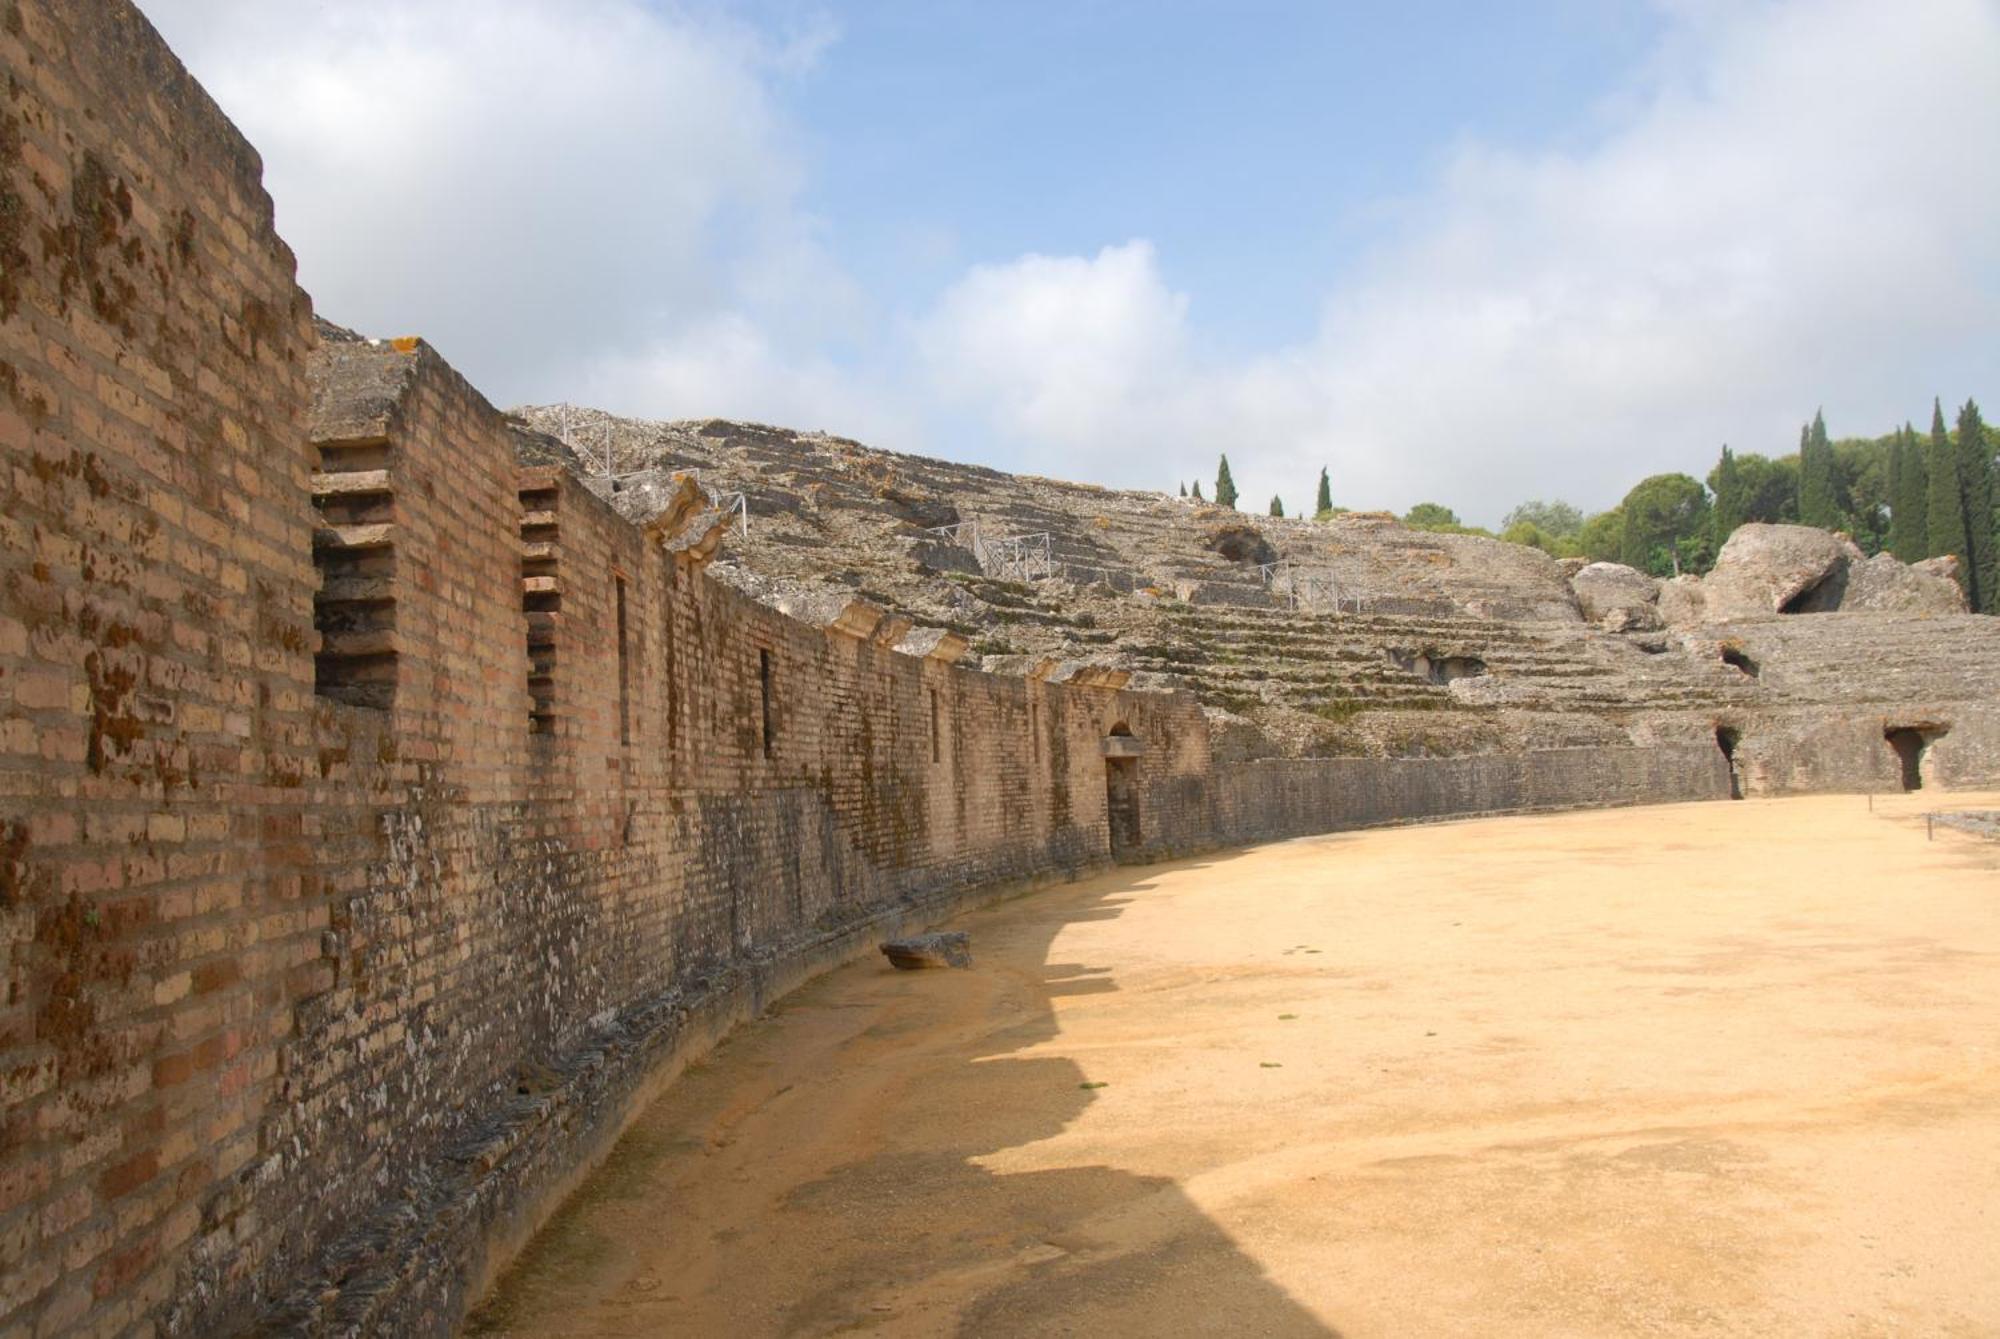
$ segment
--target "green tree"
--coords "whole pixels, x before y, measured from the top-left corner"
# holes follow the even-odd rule
[[[1412,528],[1425,529],[1434,529],[1442,527],[1457,527],[1461,525],[1460,518],[1450,509],[1440,504],[1425,502],[1413,505],[1403,518],[1404,523]]]
[[[1956,458],[1943,419],[1940,402],[1934,399],[1933,421],[1926,456],[1928,498],[1926,516],[1928,557],[1954,555],[1960,559],[1960,582],[1964,586],[1969,559],[1963,506]]]
[[[1814,420],[1801,434],[1799,477],[1799,515],[1801,523],[1826,529],[1839,529],[1842,517],[1837,495],[1834,456],[1827,438],[1823,415],[1816,412]]]
[[[1201,489],[1199,479],[1192,486],[1192,500],[1197,501],[1205,501]]]
[[[1615,507],[1588,518],[1575,539],[1582,555],[1599,562],[1619,562],[1623,546],[1624,518],[1622,508]]]
[[[1903,562],[1916,562],[1928,556],[1928,478],[1924,449],[1912,426],[1907,423],[1896,435],[1894,457],[1899,462],[1892,472],[1892,513],[1890,549]]]
[[[1560,500],[1549,501],[1531,500],[1518,505],[1508,512],[1501,522],[1503,533],[1525,522],[1552,538],[1572,538],[1583,528],[1584,518],[1579,508]]]
[[[1179,496],[1184,499],[1189,495],[1186,483],[1184,481],[1179,484]]]
[[[1887,547],[1892,492],[1888,472],[1890,438],[1853,438],[1834,441],[1831,446],[1836,501],[1842,520],[1839,528],[1847,532],[1863,551],[1871,556]]]
[[[1234,508],[1237,500],[1237,491],[1233,481],[1226,453],[1220,456],[1218,473],[1215,486],[1215,502],[1221,506]]]
[[[1711,545],[1718,551],[1734,531],[1748,520],[1748,500],[1741,471],[1732,450],[1726,444],[1722,447],[1719,462],[1710,473],[1707,481],[1714,498],[1711,520]]]
[[[1975,612],[1996,613],[1996,588],[1993,489],[1993,457],[1977,402],[1969,398],[1958,413],[1956,459],[1969,550],[1964,564],[1969,605]]]
[[[1652,476],[1635,485],[1621,504],[1624,522],[1619,559],[1628,565],[1658,576],[1670,576],[1682,569],[1703,571],[1712,559],[1708,496],[1702,484],[1686,474],[1671,473]]]
[[[1576,534],[1562,535],[1551,534],[1531,520],[1521,519],[1507,525],[1499,537],[1508,542],[1535,548],[1557,558],[1581,556],[1582,551]]]
[[[1269,504],[1269,515],[1276,518],[1283,518],[1285,514],[1280,496],[1274,495]]]
[[[1743,489],[1745,522],[1784,523],[1797,521],[1798,459],[1794,456],[1771,459],[1755,452],[1734,457]]]
[[[1333,507],[1328,470],[1324,466],[1319,476],[1315,510],[1315,516],[1320,516],[1331,512]]]

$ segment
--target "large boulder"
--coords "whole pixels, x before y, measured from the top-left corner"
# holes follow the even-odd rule
[[[1883,553],[1860,562],[1851,562],[1841,609],[1883,612],[1945,614],[1968,612],[1965,595],[1949,570],[1940,573],[1931,565],[1938,560],[1907,566],[1888,553]],[[1948,569],[1956,570],[1956,560],[1945,559]]]
[[[1661,587],[1657,580],[1629,566],[1607,562],[1596,562],[1583,567],[1570,578],[1570,585],[1585,619],[1617,631],[1655,628],[1659,626],[1658,602]]]
[[[1260,530],[1252,525],[1240,522],[1230,522],[1212,527],[1203,537],[1203,546],[1230,561],[1239,563],[1266,564],[1277,561],[1277,552]]]
[[[1706,592],[1701,581],[1693,575],[1683,575],[1661,583],[1656,607],[1662,622],[1669,628],[1682,629],[1695,627],[1707,621]]]
[[[1862,559],[1860,551],[1846,538],[1815,527],[1753,523],[1738,528],[1725,543],[1713,569],[1702,583],[1708,621],[1763,617],[1781,613],[1822,612],[1839,607],[1850,562]]]

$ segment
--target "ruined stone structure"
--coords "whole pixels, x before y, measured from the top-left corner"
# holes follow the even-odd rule
[[[730,516],[689,479],[586,487],[560,443],[496,411],[422,341],[369,342],[314,323],[249,148],[124,0],[6,0],[0,16],[0,912],[8,973],[0,1052],[0,1333],[440,1333],[644,1095],[729,1025],[814,970],[967,903],[1105,865],[1344,826],[1516,809],[1722,797],[1729,792],[1993,779],[1993,625],[1967,617],[1838,613],[1701,627],[1670,647],[1588,626],[1555,566],[1365,523],[1279,534],[1273,545],[1339,544],[1353,589],[1419,572],[1430,594],[1345,612],[1299,609],[1220,551],[1188,562],[1171,599],[1107,572],[1102,587],[1172,637],[1149,642],[1120,625],[1081,658],[1039,645],[986,646],[892,592],[757,573],[749,540],[725,582],[710,573]],[[1366,683],[1387,725],[1338,758],[1279,748],[1230,708],[1229,643],[1298,675],[1270,701],[1304,716]],[[974,588],[1094,632],[1027,581],[988,577],[974,547],[917,535]],[[867,496],[913,532],[955,522],[891,480]],[[779,434],[767,448],[795,473],[814,457]],[[1392,748],[1404,717],[1452,721]]]

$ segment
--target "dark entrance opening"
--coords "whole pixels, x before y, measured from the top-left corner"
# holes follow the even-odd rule
[[[1115,861],[1137,851],[1143,842],[1140,797],[1139,759],[1134,748],[1137,743],[1132,737],[1128,728],[1121,724],[1112,728],[1106,750],[1107,811],[1110,851]]]
[[[1743,778],[1740,764],[1737,757],[1737,749],[1741,738],[1740,731],[1732,727],[1718,726],[1715,732],[1716,743],[1727,763],[1729,771],[1730,799],[1739,800],[1744,798]]]
[[[1760,676],[1760,668],[1757,662],[1740,649],[1725,645],[1721,651],[1721,658],[1724,663],[1730,665],[1749,677],[1755,678]]]
[[[1936,736],[1945,732],[1939,727],[1890,727],[1885,730],[1884,737],[1899,761],[1903,791],[1915,791],[1923,788],[1922,764],[1927,747]]]
[[[1826,574],[1782,603],[1777,612],[1787,615],[1833,612],[1841,607],[1849,577],[1847,561],[1838,561]]]

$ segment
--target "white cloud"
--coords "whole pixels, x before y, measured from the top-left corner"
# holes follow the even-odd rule
[[[970,268],[919,312],[884,312],[849,280],[807,200],[803,141],[781,111],[783,80],[839,52],[824,25],[781,37],[635,0],[412,0],[392,7],[243,0],[149,0],[149,13],[265,155],[280,224],[323,313],[377,333],[423,332],[498,400],[569,398],[657,416],[722,414],[829,428],[888,445],[1109,482],[1159,486],[1211,473],[1226,449],[1247,504],[1279,491],[1296,507],[1326,462],[1342,502],[1401,507],[1429,497],[1483,522],[1535,494],[1604,506],[1641,474],[1671,467],[1703,472],[1724,440],[1746,450],[1788,450],[1799,422],[1823,403],[1834,431],[1873,431],[1989,385],[2000,349],[2000,12],[1993,1],[1667,0],[1668,32],[1653,61],[1593,115],[1587,147],[1538,153],[1467,139],[1429,187],[1384,215],[1383,240],[1320,305],[1319,333],[1293,347],[1221,356],[1204,339],[1199,298],[1168,282],[1173,260],[1142,239],[1111,238],[1095,255],[1028,255]]]
[[[1489,523],[1514,500],[1541,494],[1606,505],[1643,473],[1678,467],[1702,474],[1725,439],[1742,449],[1789,450],[1799,422],[1823,402],[1837,431],[1879,431],[1926,408],[1930,394],[1975,394],[2000,350],[2000,25],[2000,10],[1980,0],[1932,0],[1919,7],[1836,1],[1687,8],[1645,86],[1620,96],[1621,120],[1585,152],[1529,154],[1468,142],[1351,283],[1326,299],[1320,336],[1306,345],[1239,362],[1194,357],[1187,296],[1170,292],[1143,240],[1086,259],[1037,257],[972,272],[921,328],[948,394],[985,397],[1001,430],[1085,460],[1098,477],[1169,486],[1177,475],[1212,472],[1216,451],[1227,449],[1246,501],[1280,490],[1296,506],[1322,463],[1331,463],[1342,500],[1399,506],[1432,497]]]
[[[555,398],[604,360],[724,322],[763,319],[780,302],[807,342],[860,302],[796,205],[803,169],[768,85],[816,59],[830,37],[822,27],[776,43],[743,28],[625,0],[410,0],[394,5],[307,5],[266,0],[149,0],[148,10],[172,44],[263,153],[281,231],[299,255],[301,278],[325,316],[377,333],[423,333],[494,396]]]

